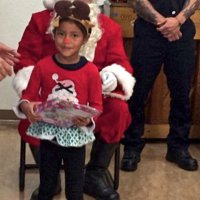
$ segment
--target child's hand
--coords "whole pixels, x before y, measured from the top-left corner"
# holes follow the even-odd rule
[[[91,118],[77,117],[73,119],[73,124],[77,126],[86,126],[90,124],[91,122]]]
[[[22,102],[20,105],[20,107],[22,111],[26,116],[28,120],[32,123],[37,121],[42,119],[41,118],[38,114],[37,115],[34,111],[34,106],[41,103],[42,102]]]

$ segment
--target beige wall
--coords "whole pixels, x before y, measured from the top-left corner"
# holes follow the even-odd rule
[[[16,48],[25,28],[29,21],[32,13],[35,12],[39,11],[44,9],[42,2],[42,0],[1,0],[0,3],[0,41],[9,45],[15,48]],[[5,79],[1,82],[0,83],[0,112],[1,114],[1,110],[8,110],[12,109],[13,106],[17,100],[17,96],[12,88],[12,78],[8,77],[10,78]]]

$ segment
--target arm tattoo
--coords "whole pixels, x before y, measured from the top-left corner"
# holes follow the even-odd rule
[[[190,16],[194,14],[194,12],[198,9],[200,4],[200,0],[186,0],[186,1],[185,3],[182,11],[184,16],[185,16],[186,19],[190,17]]]
[[[145,20],[151,23],[155,24],[157,23],[156,18],[157,20],[157,13],[155,9],[153,7],[149,2],[148,0],[133,0],[133,6],[137,14]]]

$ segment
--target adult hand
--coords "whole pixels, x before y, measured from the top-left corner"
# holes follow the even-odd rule
[[[4,60],[10,65],[15,65],[13,64],[19,62],[20,54],[16,52],[16,50],[12,48],[11,48],[6,45],[2,43],[0,43],[0,57]]]
[[[10,76],[12,75],[12,67],[14,64],[15,63],[19,62],[20,54],[18,53],[13,49],[9,47],[2,43],[0,43],[0,81],[6,77],[7,75]]]
[[[12,75],[12,66],[8,64],[5,60],[0,57],[0,81],[4,79],[7,75],[10,76]]]
[[[182,34],[180,30],[180,24],[176,17],[169,17],[168,19],[167,17],[165,23],[158,27],[157,29],[163,36],[164,37],[168,39],[168,41],[172,42],[173,41],[179,40],[182,36]]]

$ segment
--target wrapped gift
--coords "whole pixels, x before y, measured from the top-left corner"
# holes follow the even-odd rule
[[[69,127],[73,125],[72,120],[76,117],[82,117],[89,118],[93,117],[98,116],[101,112],[94,108],[87,105],[83,105],[76,103],[63,100],[56,98],[57,99],[47,100],[48,101],[42,103],[35,106],[35,112],[41,116],[42,120],[43,121],[52,124],[59,125],[57,126]]]

